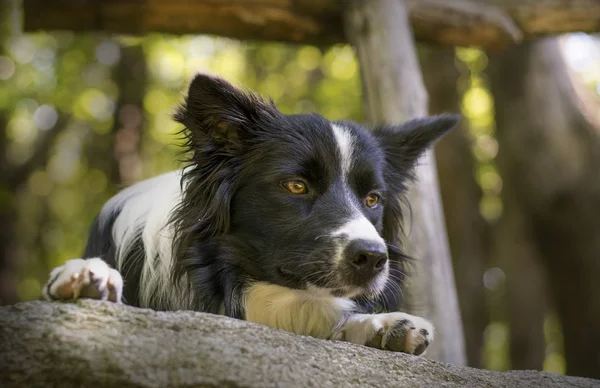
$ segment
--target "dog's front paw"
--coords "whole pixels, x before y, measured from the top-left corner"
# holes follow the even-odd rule
[[[433,325],[428,321],[422,318],[403,313],[390,313],[383,319],[387,322],[383,333],[374,337],[368,345],[392,351],[398,351],[418,355],[423,354],[433,339],[434,332]]]
[[[333,339],[339,339],[351,342],[381,349],[418,355],[423,354],[433,339],[434,333],[433,325],[425,319],[404,313],[397,312],[395,313],[373,314],[374,315],[358,314],[350,317],[337,333],[335,333]]]
[[[43,289],[42,293],[45,299],[50,300],[68,300],[82,298],[87,298],[105,300],[109,300],[120,304],[122,295],[123,281],[119,272],[111,268],[102,260],[98,258],[90,259],[76,259],[68,260],[63,266],[55,268],[50,275],[50,279]]]

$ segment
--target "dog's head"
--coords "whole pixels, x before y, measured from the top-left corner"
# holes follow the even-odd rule
[[[456,124],[458,117],[447,115],[415,120],[400,126],[381,126],[369,131],[354,122],[331,122],[318,115],[284,115],[271,103],[251,92],[240,90],[222,79],[198,74],[190,85],[187,99],[176,115],[176,119],[185,125],[191,162],[184,177],[186,187],[182,206],[178,214],[181,229],[193,234],[196,242],[215,238],[245,247],[237,250],[230,264],[255,280],[266,281],[288,287],[325,289],[332,294],[340,296],[373,295],[381,291],[399,258],[400,201],[418,158],[433,142]]]

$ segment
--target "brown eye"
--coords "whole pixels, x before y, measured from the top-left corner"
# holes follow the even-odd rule
[[[283,186],[290,192],[293,194],[298,195],[305,194],[309,191],[308,190],[306,183],[300,180],[292,180],[284,182],[283,181]]]
[[[380,198],[377,194],[371,193],[365,199],[365,205],[371,208],[375,207],[379,202]]]

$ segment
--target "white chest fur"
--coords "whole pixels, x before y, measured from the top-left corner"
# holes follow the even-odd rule
[[[333,332],[343,321],[345,317],[354,308],[354,304],[350,299],[333,297],[324,290],[315,289],[303,290],[296,290],[271,284],[259,282],[251,286],[246,292],[245,299],[246,320],[279,329],[303,335],[307,335],[319,338],[329,338]]]

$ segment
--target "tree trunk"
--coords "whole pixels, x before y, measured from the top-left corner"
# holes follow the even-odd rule
[[[18,300],[16,293],[17,278],[16,273],[17,264],[15,258],[15,231],[17,218],[15,201],[16,189],[11,183],[8,178],[8,174],[11,167],[6,157],[9,144],[7,129],[9,117],[9,112],[4,109],[0,109],[0,305],[4,305],[14,303]],[[10,25],[10,17],[15,5],[12,1],[0,2],[0,56],[5,55],[5,42],[11,34]]]
[[[506,158],[510,158],[510,151],[501,146],[496,161],[499,165],[503,183],[501,195],[503,211],[499,220],[495,223],[493,237],[493,255],[495,264],[502,268],[506,276],[504,313],[509,325],[509,344],[510,364],[512,369],[525,369],[542,370],[546,353],[546,342],[544,324],[548,315],[550,299],[546,273],[533,237],[531,222],[515,188],[519,183],[520,178],[506,169]],[[496,90],[504,85],[523,81],[522,77],[517,76],[517,82],[513,73],[498,73],[495,67],[502,67],[504,63],[502,59],[493,57],[490,70],[494,74],[492,89]],[[499,142],[504,146],[503,137],[505,128],[499,127]],[[498,101],[501,106],[506,101]],[[500,77],[505,77],[501,82]]]
[[[479,208],[482,192],[475,179],[475,165],[466,121],[463,120],[456,128],[449,133],[437,144],[435,152],[439,174],[439,182],[455,277],[460,308],[464,331],[468,366],[481,367],[484,332],[489,320],[483,283],[483,277],[489,252],[488,242],[489,236],[489,226],[480,213]],[[423,49],[421,59],[425,84],[430,96],[430,113],[459,112],[460,106],[457,85],[459,73],[456,67],[454,50],[428,47]]]
[[[350,40],[356,48],[361,70],[365,100],[366,116],[374,122],[401,123],[415,117],[427,115],[427,95],[424,87],[404,2],[392,0],[378,0],[366,2],[354,2],[348,9],[346,15],[346,31]],[[437,339],[428,351],[428,355],[433,359],[461,365],[465,364],[464,340],[442,211],[433,152],[427,152],[417,167],[418,184],[414,185],[409,195],[409,201],[413,210],[413,216],[408,253],[417,259],[417,275],[408,290],[412,313],[423,315],[432,320],[436,327]]]
[[[110,169],[110,181],[117,185],[129,185],[139,180],[142,175],[142,163],[140,155],[140,149],[144,117],[143,101],[147,82],[147,73],[145,57],[141,45],[133,45],[127,46],[121,45],[121,58],[115,71],[114,78],[119,87],[119,97],[116,109],[113,132],[113,150],[114,156],[112,165]]]
[[[494,257],[496,262],[503,270],[506,276],[505,287],[506,291],[505,300],[506,311],[509,327],[510,364],[512,369],[521,369],[542,370],[545,357],[546,345],[544,330],[544,322],[548,312],[548,290],[545,271],[541,262],[527,214],[527,210],[522,208],[516,197],[514,187],[518,182],[513,182],[514,176],[502,174],[503,188],[501,196],[503,205],[503,214],[494,227]],[[504,154],[502,149],[497,157],[498,163],[502,165]]]
[[[6,305],[14,303],[18,300],[16,293],[17,280],[16,269],[17,265],[15,258],[15,231],[17,218],[15,200],[16,190],[4,176],[0,183],[0,305]],[[6,154],[8,140],[6,134],[7,117],[6,112],[0,111],[0,172],[8,171],[7,167]],[[5,5],[1,5],[0,10],[7,7]]]
[[[577,93],[561,56],[557,39],[547,39],[516,47],[491,60],[490,72],[496,103],[496,116],[502,160],[500,165],[502,174],[509,182],[525,218],[530,222],[531,231],[548,272],[557,311],[562,324],[568,374],[600,377],[600,259],[600,224],[597,219],[600,212],[600,182],[598,171],[600,164],[600,127],[596,109],[586,105]]]

